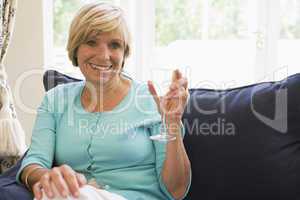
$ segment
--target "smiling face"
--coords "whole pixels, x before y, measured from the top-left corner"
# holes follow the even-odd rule
[[[93,33],[88,36],[85,42],[81,44],[78,48],[77,53],[77,59],[79,67],[82,73],[85,77],[87,81],[93,84],[101,85],[110,82],[114,81],[119,75],[122,69],[122,65],[124,58],[125,45],[121,34],[117,31],[112,31],[110,32],[104,32],[97,34]]]

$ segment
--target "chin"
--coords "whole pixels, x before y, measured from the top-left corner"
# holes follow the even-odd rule
[[[107,77],[92,77],[85,80],[87,80],[92,83],[98,85],[104,85],[112,81],[113,77],[111,76]]]

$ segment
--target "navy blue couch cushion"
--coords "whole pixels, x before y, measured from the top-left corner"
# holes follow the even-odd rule
[[[22,185],[17,184],[16,181],[16,175],[21,165],[21,162],[23,158],[26,154],[13,166],[13,167],[6,171],[5,172],[5,173],[0,176],[0,200],[32,200],[33,198],[32,194]]]
[[[0,180],[0,200],[32,200],[33,198],[33,197],[30,192],[28,192],[26,188],[17,184],[17,183],[12,180],[15,178],[9,177],[1,177]]]
[[[47,71],[46,71],[43,77],[43,83],[45,91],[47,91],[52,88],[56,87],[57,85],[72,82],[80,81],[82,80],[66,75],[61,73],[55,70],[49,70]]]
[[[203,89],[191,89],[189,102],[184,115],[183,120],[186,130],[186,136],[184,142],[192,165],[193,179],[188,199],[202,199],[206,200],[235,199],[251,200],[255,199],[290,200],[300,199],[300,74],[295,74],[282,81],[261,83],[233,89],[219,91]]]

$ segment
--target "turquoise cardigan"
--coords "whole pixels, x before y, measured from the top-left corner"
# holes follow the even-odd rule
[[[49,169],[54,165],[59,165],[66,164],[72,167],[76,171],[85,175],[88,180],[93,179],[107,190],[118,194],[130,200],[152,200],[173,199],[162,180],[161,174],[162,168],[166,153],[166,143],[157,142],[149,139],[150,135],[160,134],[161,118],[156,105],[146,83],[142,83],[132,80],[130,89],[128,93],[118,105],[112,110],[108,112],[89,113],[82,106],[80,98],[85,82],[85,81],[70,83],[58,86],[47,92],[38,110],[37,116],[33,130],[31,145],[27,155],[24,159],[21,167],[17,175],[17,180],[19,183],[20,173],[27,165],[35,163]],[[181,133],[185,136],[183,127]],[[186,191],[188,193],[189,186]]]

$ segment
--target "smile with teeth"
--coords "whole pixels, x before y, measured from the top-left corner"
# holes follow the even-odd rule
[[[92,67],[90,68],[93,68],[95,70],[100,70],[104,71],[108,70],[112,68],[112,65],[105,65],[107,66],[103,65],[98,65],[91,63],[88,64]]]

